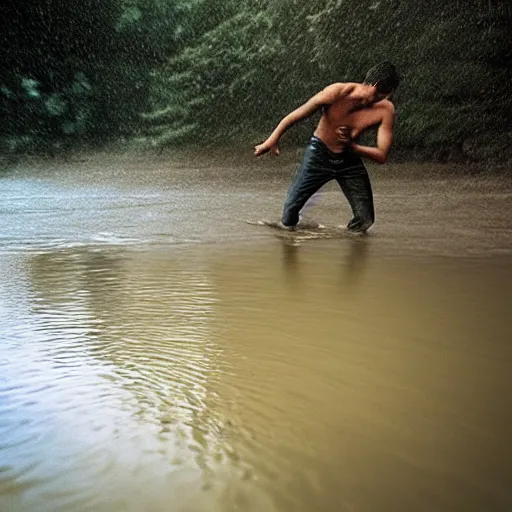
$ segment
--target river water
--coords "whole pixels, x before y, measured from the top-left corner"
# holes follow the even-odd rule
[[[64,160],[27,160],[0,171],[0,508],[2,512],[260,511],[265,512],[512,511],[512,340],[510,322],[512,298],[512,179],[458,166],[393,164],[369,167],[373,182],[377,219],[368,237],[353,237],[335,227],[350,220],[349,208],[334,182],[316,196],[305,213],[328,227],[289,234],[247,224],[245,220],[277,219],[300,152],[289,151],[277,159],[207,151],[156,155],[86,153]]]

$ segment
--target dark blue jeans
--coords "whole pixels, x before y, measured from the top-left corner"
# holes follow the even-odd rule
[[[375,217],[374,213],[373,196],[370,181],[367,171],[361,159],[355,152],[348,150],[341,153],[332,152],[319,138],[313,136],[310,140],[305,152],[303,160],[296,173],[288,192],[284,207],[282,221],[285,226],[291,227],[296,225],[299,221],[299,213],[310,197],[324,185],[334,179],[338,182],[352,209],[353,217],[346,227],[351,231],[364,233],[373,224]]]

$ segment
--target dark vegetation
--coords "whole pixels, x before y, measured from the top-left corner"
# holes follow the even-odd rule
[[[0,6],[2,57],[0,64],[0,153],[52,150],[125,139],[160,147],[171,145],[227,143],[251,145],[266,136],[282,116],[332,81],[361,81],[368,67],[383,59],[395,62],[403,81],[395,97],[397,112],[395,152],[422,158],[488,160],[512,158],[512,40],[510,36],[512,7],[507,0],[432,0],[423,3],[412,0],[86,0],[77,3],[68,0],[8,0]],[[293,128],[284,139],[291,143],[303,142],[312,129],[313,119]]]

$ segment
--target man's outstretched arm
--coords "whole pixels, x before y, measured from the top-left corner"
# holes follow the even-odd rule
[[[350,93],[350,86],[347,84],[338,83],[330,85],[312,97],[305,103],[290,113],[282,119],[269,137],[262,143],[254,147],[254,155],[258,156],[270,151],[278,155],[279,153],[278,142],[282,135],[294,124],[316,112],[322,105],[331,104]]]
[[[363,146],[358,144],[352,144],[352,149],[360,155],[371,159],[378,163],[383,164],[387,159],[393,140],[393,130],[395,114],[394,107],[387,110],[378,129],[377,136],[376,147]]]

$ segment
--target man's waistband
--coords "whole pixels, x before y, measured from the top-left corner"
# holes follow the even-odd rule
[[[350,147],[341,152],[333,152],[318,136],[312,136],[309,142],[309,146],[317,152],[318,152],[321,157],[324,158],[333,164],[351,167],[353,166],[365,168],[360,156]]]

